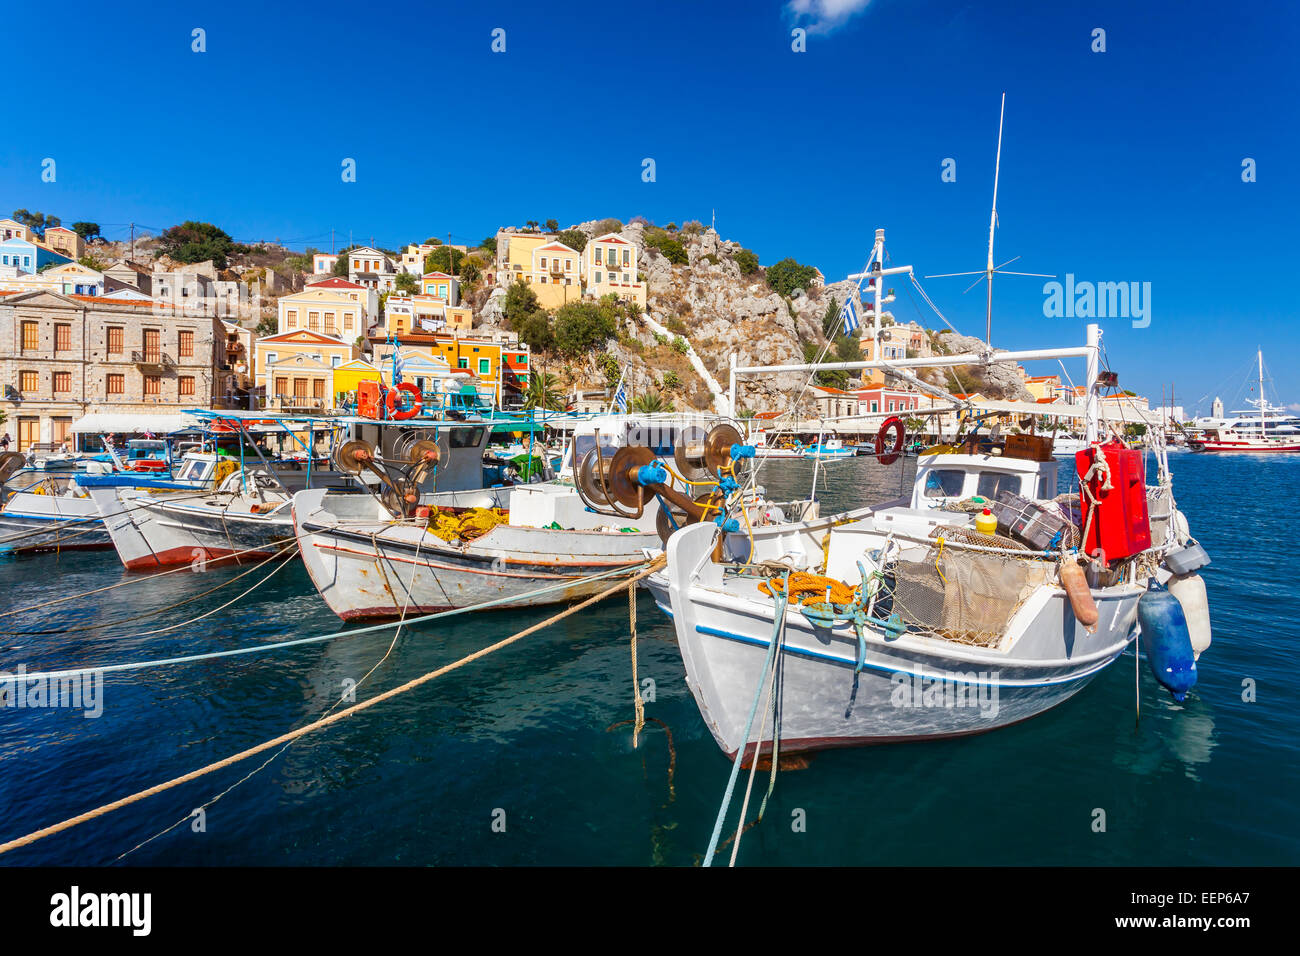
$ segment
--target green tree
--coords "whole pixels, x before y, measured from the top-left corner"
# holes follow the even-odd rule
[[[92,254],[85,254],[77,262],[87,268],[102,272],[107,266],[107,264]]]
[[[487,251],[493,256],[495,256],[497,251],[497,240],[495,236],[488,236],[481,241],[480,247]]]
[[[535,352],[549,352],[556,348],[556,340],[549,314],[544,310],[539,309],[518,320],[511,320],[511,327],[519,336],[520,340]]]
[[[622,375],[622,366],[614,355],[605,352],[598,358],[598,364],[604,376],[607,387],[615,387]]]
[[[570,229],[562,231],[558,235],[558,241],[580,253],[584,252],[588,239],[587,234],[577,229]]]
[[[56,216],[44,214],[40,212],[31,212],[26,209],[19,209],[14,211],[12,218],[16,221],[26,226],[39,237],[43,238],[46,229],[61,226],[61,219]]]
[[[566,304],[556,311],[554,329],[556,347],[565,354],[576,356],[604,346],[606,342],[616,334],[617,329],[618,309],[606,301],[596,303],[579,301]]]
[[[276,317],[272,316],[263,316],[259,321],[255,329],[256,333],[259,337],[263,337],[275,334],[278,330],[278,321]]]
[[[684,264],[688,262],[689,257],[681,242],[662,229],[653,229],[645,232],[645,243],[648,248],[654,248],[672,263],[677,264]]]
[[[436,271],[457,275],[460,263],[465,256],[460,250],[444,245],[435,249],[424,258],[424,269],[426,273]]]
[[[99,224],[91,222],[82,221],[80,222],[74,222],[71,227],[83,240],[88,241],[101,237],[101,230]]]
[[[460,260],[459,271],[460,278],[466,283],[471,284],[475,283],[481,278],[483,263],[477,256],[471,255],[467,255]]]
[[[807,290],[815,274],[815,268],[801,264],[792,258],[788,257],[766,268],[766,278],[772,289],[785,297],[790,297],[798,290]]]
[[[419,293],[419,280],[412,274],[405,272],[401,272],[396,276],[395,283],[395,287],[397,292],[403,295],[413,295]]]
[[[557,220],[552,218],[545,221],[545,230],[549,233],[556,233],[559,229],[559,224]]]
[[[535,291],[527,284],[522,282],[514,282],[507,289],[504,306],[504,314],[511,328],[517,329],[515,323],[542,309]]]
[[[748,275],[756,273],[760,268],[759,256],[750,250],[741,248],[733,257],[739,267],[742,275]]]
[[[857,336],[852,334],[842,334],[835,337],[835,344],[834,348],[836,360],[840,362],[855,362],[862,361],[861,339]]]
[[[235,245],[232,239],[225,231],[210,223],[187,221],[164,231],[159,238],[161,252],[181,263],[192,263],[211,260],[216,268],[224,269],[228,266],[227,256]]]
[[[556,377],[550,373],[540,372],[533,372],[529,377],[528,384],[524,394],[524,408],[530,409],[563,410],[563,399],[560,393]]]
[[[557,376],[543,371],[534,371],[530,376],[523,395],[523,407],[529,409],[563,410],[563,400]]]
[[[659,391],[646,392],[636,396],[632,403],[633,410],[645,414],[661,412],[670,410],[671,406]]]
[[[843,389],[847,386],[849,375],[846,370],[829,370],[815,373],[815,380],[818,385]],[[823,359],[817,363],[817,356],[821,352],[821,348],[817,342],[808,341],[803,343],[804,362],[822,364],[827,360]]]

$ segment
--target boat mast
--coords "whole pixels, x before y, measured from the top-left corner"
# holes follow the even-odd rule
[[[1265,401],[1263,387],[1262,348],[1257,350],[1258,368],[1259,398],[1259,404],[1261,428],[1261,432],[1260,436],[1262,440],[1265,434],[1266,423]]]
[[[989,235],[986,274],[987,293],[986,304],[986,342],[991,348],[992,281],[995,270],[993,255],[995,227],[997,220],[997,198],[1000,167],[1000,158],[1005,110],[1005,92],[1002,92],[998,141],[995,164],[995,177]]]

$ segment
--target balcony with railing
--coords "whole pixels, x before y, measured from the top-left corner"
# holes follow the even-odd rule
[[[144,368],[157,369],[170,369],[176,366],[174,359],[168,354],[159,350],[148,349],[143,351],[131,351],[131,362]]]

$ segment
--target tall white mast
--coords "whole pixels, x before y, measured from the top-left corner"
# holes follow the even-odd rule
[[[993,254],[995,229],[997,220],[997,199],[1000,168],[1000,158],[1005,110],[1005,91],[1001,98],[998,141],[995,163],[995,176],[989,234],[986,272],[987,288],[986,311],[986,342],[991,346],[992,281],[995,270]]]
[[[1265,426],[1266,418],[1263,385],[1262,352],[1262,347],[1257,351],[1258,367],[1259,395],[1259,404],[1261,424],[1261,438],[1263,438],[1265,433]]]

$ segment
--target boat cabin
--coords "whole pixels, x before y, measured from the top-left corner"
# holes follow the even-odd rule
[[[1056,460],[1036,461],[1002,455],[982,454],[939,454],[920,457],[910,503],[912,509],[933,509],[976,496],[992,500],[1005,490],[1030,500],[1055,498],[1060,463]]]

